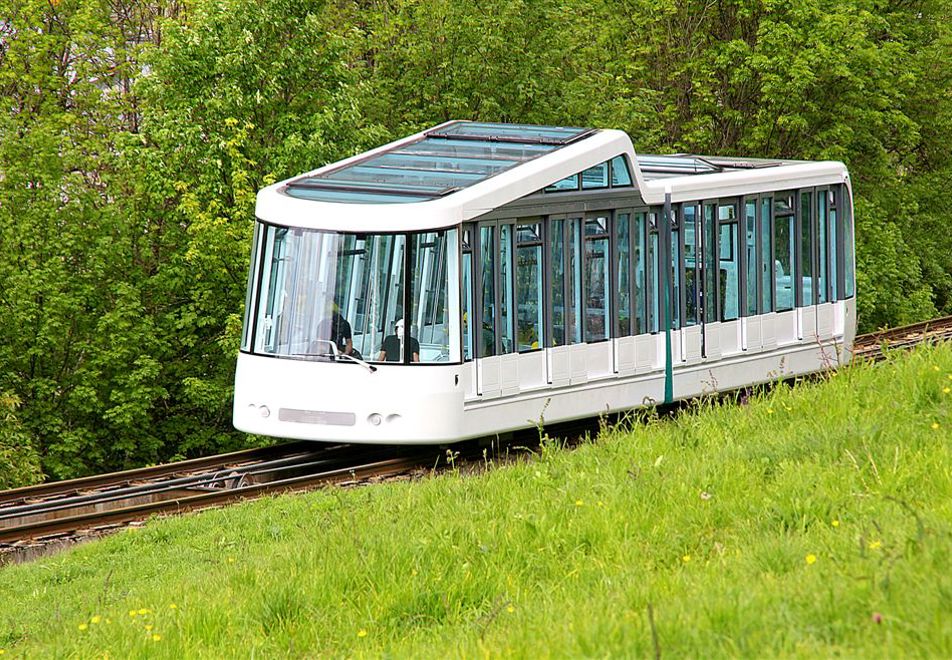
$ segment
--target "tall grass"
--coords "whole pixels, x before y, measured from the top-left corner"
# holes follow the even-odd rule
[[[181,518],[162,520],[30,565],[0,568],[0,647],[9,656],[297,657],[302,656],[656,656],[952,656],[952,392],[952,348],[945,346],[894,356],[884,364],[854,366],[817,383],[783,386],[755,395],[744,406],[702,401],[672,420],[635,419],[604,429],[597,439],[570,452],[548,439],[539,455],[474,476],[451,473],[433,479],[269,499]]]

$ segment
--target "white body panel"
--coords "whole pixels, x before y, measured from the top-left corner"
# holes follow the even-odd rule
[[[401,366],[381,364],[375,373],[354,364],[319,363],[240,354],[235,393],[235,424],[239,431],[290,438],[381,444],[440,444],[513,431],[539,422],[556,423],[663,402],[665,385],[663,347],[658,368],[657,347],[664,335],[660,333],[604,342],[486,358],[460,365]],[[793,340],[782,346],[753,352],[738,350],[713,358],[673,362],[673,398],[682,399],[836,367],[849,359],[855,331],[855,301],[849,300],[829,304],[845,331],[825,340]],[[646,349],[642,365],[652,364],[652,368],[632,369],[630,357],[619,373],[604,373],[613,353],[625,355],[634,346]],[[716,324],[720,342],[739,336],[741,322]],[[473,392],[476,371],[489,381],[482,396]],[[539,374],[551,364],[562,365],[549,375],[559,383],[543,383]],[[370,418],[379,414],[382,423],[374,425]],[[270,415],[263,418],[260,407],[267,406]],[[319,383],[333,381],[330,387],[319,387]]]

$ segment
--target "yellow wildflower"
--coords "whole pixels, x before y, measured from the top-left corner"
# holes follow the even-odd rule
[[[874,550],[878,549],[882,546],[881,541],[877,540],[868,543],[868,545],[869,549]]]
[[[831,524],[834,528],[839,526],[839,524],[840,524],[838,520],[834,519],[831,523]]]
[[[580,499],[575,501],[575,506],[579,507],[583,506],[584,502]]]
[[[365,629],[362,629],[358,631],[357,636],[360,638],[366,637],[368,633]]]
[[[234,563],[235,563],[235,558],[233,557],[228,557],[227,561],[229,564]]]
[[[811,554],[807,554],[805,559],[807,564],[810,565],[814,564],[817,560],[817,558],[815,554],[809,553]]]
[[[102,621],[102,617],[99,615],[95,615],[91,618],[90,622],[93,624],[98,624]]]
[[[149,610],[146,608],[142,608],[138,610],[138,614],[141,615],[145,615],[149,613]]]
[[[936,365],[933,365],[933,370],[938,372],[939,370],[940,372],[940,367]]]
[[[509,604],[506,609],[508,613],[514,613],[515,609],[513,605]]]
[[[82,623],[78,625],[78,629],[81,631],[85,631],[88,627],[89,626],[85,623]]]
[[[689,554],[684,554],[682,558],[683,562],[685,562],[686,563],[691,561],[691,555]]]
[[[161,640],[161,635],[157,634],[153,634],[152,637],[151,636],[153,642],[157,642]]]
[[[135,617],[137,612],[135,611],[137,610],[130,610],[128,613],[130,617]]]
[[[952,393],[952,388],[948,387],[943,388],[943,393],[945,394],[949,394],[951,391]]]
[[[930,425],[933,430],[937,430],[941,427],[940,426],[938,422],[934,422]]]
[[[169,605],[169,609],[177,609],[177,605],[174,603],[170,603]]]
[[[144,627],[147,632],[149,632],[153,629],[153,625],[151,624],[146,624]]]
[[[768,408],[767,410],[767,414],[771,414],[771,416],[774,412],[772,408]]]
[[[7,652],[3,649],[0,649],[0,655],[3,655]]]

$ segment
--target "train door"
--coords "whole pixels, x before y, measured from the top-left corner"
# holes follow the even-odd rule
[[[473,327],[473,334],[475,346],[476,366],[475,378],[477,395],[483,398],[493,398],[501,395],[501,378],[499,358],[497,356],[497,324],[499,312],[496,266],[498,259],[498,240],[495,223],[481,223],[475,226],[473,252],[475,291],[475,321]]]
[[[684,363],[693,363],[700,360],[702,348],[701,302],[702,262],[700,221],[701,217],[700,204],[692,202],[681,205],[680,251],[683,256],[683,266],[675,269],[683,274],[683,293],[679,302],[682,320],[680,334],[680,360]]]
[[[699,299],[701,351],[703,359],[718,359],[720,355],[720,325],[718,316],[719,282],[718,243],[718,207],[716,203],[704,201],[701,206],[700,234],[697,248],[701,266],[701,287]]]
[[[586,346],[584,353],[585,375],[589,380],[613,375],[615,371],[613,345],[611,341],[612,314],[610,233],[611,229],[611,213],[607,211],[587,214],[583,224],[583,248],[581,254],[581,289],[582,315],[580,322],[583,342]]]
[[[587,382],[588,375],[586,347],[583,343],[583,328],[582,243],[583,217],[551,217],[548,227],[549,269],[550,338],[546,350],[548,384],[556,386]]]
[[[817,310],[816,323],[817,339],[822,342],[833,338],[835,315],[831,283],[834,278],[832,274],[831,263],[835,260],[832,256],[834,243],[832,239],[831,222],[832,195],[830,189],[817,189],[816,194],[816,207],[817,265]]]
[[[799,296],[797,303],[798,339],[806,343],[816,342],[818,289],[817,266],[817,242],[815,238],[815,217],[813,200],[814,194],[812,190],[800,190],[799,195],[798,230],[799,266],[798,287]]]
[[[481,273],[477,266],[479,262],[475,259],[478,231],[475,225],[469,224],[462,227],[460,246],[461,255],[460,290],[460,301],[464,389],[464,400],[473,400],[478,396],[479,388],[477,380],[476,344],[478,315],[475,302],[476,298],[476,282]]]

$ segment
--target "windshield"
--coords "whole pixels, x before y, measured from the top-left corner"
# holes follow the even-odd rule
[[[457,230],[403,234],[363,234],[331,232],[264,225],[256,244],[249,287],[261,279],[254,297],[249,291],[249,308],[255,311],[246,315],[245,349],[260,354],[352,363],[340,354],[369,362],[423,363],[459,361]]]

